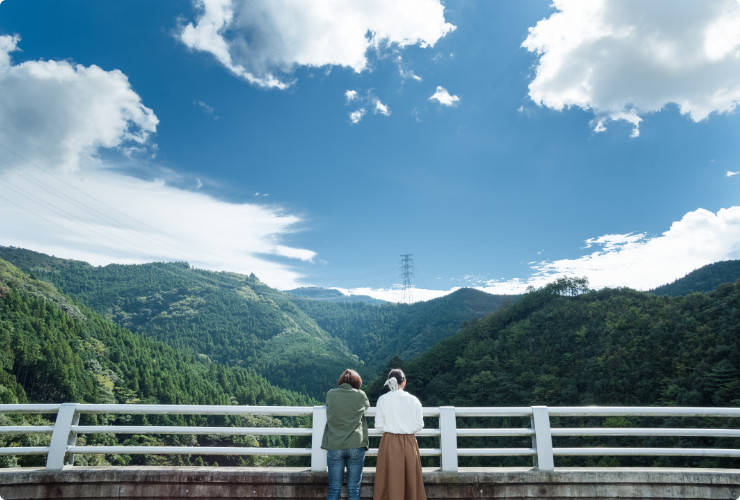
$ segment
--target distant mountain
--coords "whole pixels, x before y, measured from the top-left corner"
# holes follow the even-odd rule
[[[474,289],[461,289],[451,294],[434,300],[410,304],[396,304],[370,305],[362,303],[340,303],[301,299],[296,299],[295,304],[318,323],[319,327],[347,343],[350,350],[364,360],[368,368],[375,370],[383,368],[389,359],[398,356],[405,360],[416,357],[441,340],[455,334],[464,324],[505,307],[516,301],[518,296],[491,295]]]
[[[264,376],[273,384],[322,398],[327,389],[335,385],[338,376],[346,367],[354,367],[363,374],[365,367],[348,349],[345,343],[329,335],[291,301],[291,296],[264,285],[254,276],[192,269],[187,263],[155,263],[139,265],[113,265],[95,267],[83,262],[56,258],[23,249],[0,247],[0,257],[12,262],[27,273],[54,284],[63,291],[117,324],[167,343],[184,351],[221,363],[253,369]]]
[[[704,266],[669,284],[664,285],[655,289],[651,290],[651,293],[668,296],[681,296],[696,292],[707,292],[713,290],[723,283],[733,283],[740,279],[740,260],[731,260],[729,261],[722,261]]]
[[[362,295],[346,295],[338,290],[315,287],[302,287],[285,292],[291,295],[300,298],[309,299],[332,302],[345,302],[352,303],[359,302],[376,305],[389,303],[385,301],[368,296]]]

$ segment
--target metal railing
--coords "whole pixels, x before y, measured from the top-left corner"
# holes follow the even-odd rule
[[[304,407],[282,406],[220,406],[121,404],[114,405],[65,403],[61,404],[0,404],[0,414],[56,414],[54,425],[0,426],[0,434],[47,434],[51,436],[48,446],[0,448],[0,455],[47,455],[46,469],[59,470],[72,465],[76,454],[127,454],[310,456],[312,471],[326,470],[326,453],[320,448],[326,417],[325,406]],[[420,448],[421,456],[439,456],[441,471],[457,471],[458,457],[481,456],[509,456],[532,457],[535,467],[547,471],[554,470],[556,456],[671,456],[740,457],[740,448],[620,447],[553,447],[553,438],[607,436],[740,438],[740,428],[591,427],[551,427],[551,418],[634,417],[665,417],[720,418],[726,425],[730,419],[740,418],[740,408],[650,407],[442,407],[423,408],[423,416],[438,419],[439,427],[422,429],[416,436],[438,438],[440,448]],[[299,436],[311,436],[311,447],[303,448],[214,446],[85,446],[76,444],[79,434],[113,434]],[[233,427],[122,425],[79,425],[80,417],[86,414],[109,415],[166,415],[311,417],[311,427]],[[531,447],[459,448],[458,437],[518,437],[531,438]],[[529,427],[459,428],[456,422],[473,417],[496,419],[519,417],[529,421]],[[377,448],[371,448],[366,455],[377,456]],[[370,429],[370,436],[381,436],[379,431]],[[368,417],[374,417],[375,408],[366,411]]]

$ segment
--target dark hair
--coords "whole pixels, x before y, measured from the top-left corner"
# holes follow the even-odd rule
[[[354,370],[350,369],[346,369],[341,375],[338,380],[337,385],[340,386],[344,383],[348,383],[355,389],[360,389],[362,385],[362,380],[359,374]]]
[[[404,372],[399,368],[395,368],[397,369],[392,369],[389,373],[387,378],[389,379],[391,378],[395,378],[400,386],[402,383],[406,378]]]

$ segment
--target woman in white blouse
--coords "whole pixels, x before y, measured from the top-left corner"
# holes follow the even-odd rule
[[[376,405],[375,428],[383,432],[378,452],[373,500],[426,500],[422,476],[420,454],[415,434],[424,427],[421,403],[416,397],[404,391],[406,384],[406,377],[401,369],[392,369],[389,374],[386,383],[390,391],[379,398]]]

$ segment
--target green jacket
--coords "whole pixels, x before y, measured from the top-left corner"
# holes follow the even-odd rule
[[[369,445],[367,424],[364,412],[370,405],[368,398],[362,390],[354,389],[349,383],[343,383],[338,388],[328,391],[326,398],[327,422],[324,430],[321,447],[328,450],[359,448],[362,447],[367,449]]]

